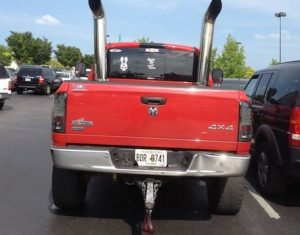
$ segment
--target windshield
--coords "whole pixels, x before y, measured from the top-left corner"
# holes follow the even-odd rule
[[[196,80],[194,74],[194,53],[185,51],[153,48],[122,48],[120,49],[110,49],[108,52],[108,77],[114,78],[137,79],[155,80],[172,81],[178,81],[193,82]]]
[[[0,66],[0,78],[8,78],[8,75],[5,68],[3,67],[5,66]]]

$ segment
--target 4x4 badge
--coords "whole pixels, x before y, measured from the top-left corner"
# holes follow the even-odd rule
[[[151,116],[156,116],[158,113],[158,109],[155,107],[150,107],[148,111],[148,114]]]
[[[227,126],[223,125],[214,124],[208,127],[209,130],[221,130],[232,131],[234,130],[234,126],[232,125]]]

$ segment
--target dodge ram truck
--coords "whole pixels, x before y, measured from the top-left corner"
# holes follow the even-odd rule
[[[93,13],[95,34],[95,68],[87,81],[72,81],[63,83],[54,96],[52,123],[52,140],[51,153],[53,162],[52,183],[52,193],[53,201],[58,208],[78,208],[84,205],[88,181],[93,176],[104,174],[109,175],[115,180],[120,179],[126,183],[133,182],[141,188],[145,204],[144,231],[153,233],[151,215],[158,190],[166,181],[181,179],[202,180],[206,182],[209,202],[213,213],[234,215],[240,211],[244,188],[243,180],[250,160],[249,151],[252,132],[252,122],[251,104],[244,91],[234,90],[221,90],[209,85],[210,81],[221,82],[222,76],[221,70],[209,71],[209,62],[213,39],[214,23],[223,6],[221,0],[212,0],[204,16],[200,49],[181,45],[150,43],[106,43],[105,14],[100,0],[88,0]]]

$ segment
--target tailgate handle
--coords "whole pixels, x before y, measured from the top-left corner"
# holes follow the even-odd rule
[[[166,104],[167,100],[166,98],[158,97],[141,97],[141,101],[143,104],[152,105],[162,105]]]

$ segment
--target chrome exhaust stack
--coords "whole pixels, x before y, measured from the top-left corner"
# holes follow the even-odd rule
[[[106,25],[105,14],[103,6],[101,0],[89,0],[89,5],[91,10],[93,14],[94,22],[94,33],[95,63],[96,63],[95,68],[95,80],[99,80],[104,81],[106,80],[106,72],[107,68],[106,59],[106,40],[107,36],[106,31]]]
[[[201,38],[200,47],[200,54],[198,66],[197,85],[198,86],[206,85],[206,84],[208,80],[210,63],[210,59],[212,48],[215,21],[220,12],[222,8],[222,1],[220,0],[212,0],[209,7],[208,8],[203,19]]]

